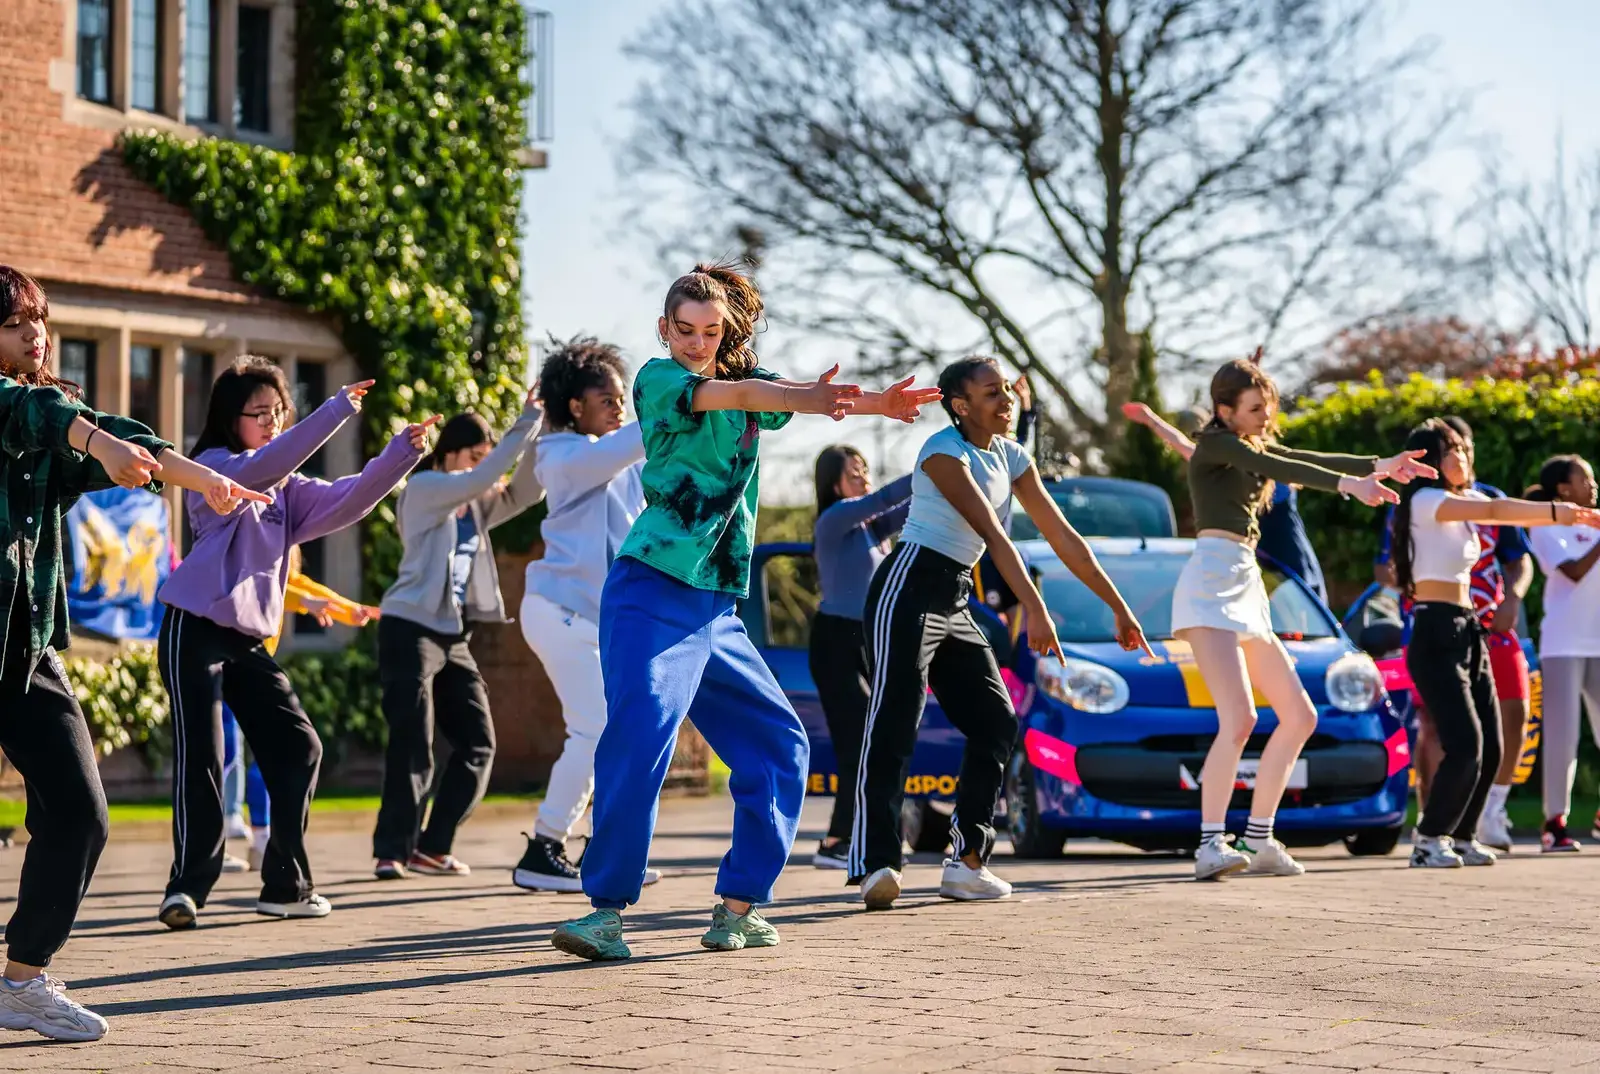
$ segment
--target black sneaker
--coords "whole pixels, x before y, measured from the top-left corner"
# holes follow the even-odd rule
[[[830,846],[819,845],[812,859],[813,867],[821,869],[848,869],[848,858],[850,850],[849,842],[842,840]]]
[[[582,884],[578,868],[567,858],[564,843],[542,836],[528,837],[527,850],[513,872],[513,881],[516,886],[529,890],[571,893],[581,892]]]

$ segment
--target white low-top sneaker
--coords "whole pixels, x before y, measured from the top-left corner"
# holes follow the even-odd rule
[[[75,1042],[96,1041],[108,1032],[108,1023],[103,1017],[89,1010],[66,995],[65,985],[57,979],[42,974],[19,986],[14,986],[9,982],[0,983],[0,1028],[17,1031],[32,1030],[52,1039]]]
[[[1513,845],[1513,839],[1507,816],[1501,812],[1485,812],[1480,818],[1476,831],[1476,841],[1497,851],[1510,853]]]
[[[1274,838],[1269,838],[1259,846],[1247,839],[1244,852],[1251,857],[1247,872],[1254,875],[1289,876],[1302,875],[1305,871],[1303,866],[1293,858],[1284,846]]]
[[[1454,842],[1453,848],[1462,861],[1464,866],[1487,866],[1494,865],[1499,858],[1493,849],[1474,839],[1466,843]]]
[[[281,918],[319,918],[328,916],[331,912],[332,908],[328,900],[319,894],[313,893],[305,899],[294,902],[280,903],[263,900],[258,901],[256,909],[258,914]]]
[[[1202,842],[1195,855],[1195,880],[1220,879],[1225,876],[1243,871],[1250,866],[1251,858],[1232,845],[1232,837],[1226,834],[1214,834]]]
[[[177,930],[193,928],[197,924],[198,909],[194,900],[188,894],[176,893],[165,898],[158,911],[158,919],[170,929]]]
[[[1461,868],[1465,863],[1461,855],[1455,851],[1452,838],[1448,836],[1428,837],[1418,833],[1414,838],[1414,845],[1409,866],[1416,868]]]
[[[901,893],[901,872],[889,867],[885,867],[877,870],[865,878],[861,885],[861,894],[866,908],[870,910],[889,909]]]
[[[996,876],[984,865],[975,870],[959,859],[945,859],[939,896],[943,898],[967,901],[1004,899],[1012,895],[1012,884]]]

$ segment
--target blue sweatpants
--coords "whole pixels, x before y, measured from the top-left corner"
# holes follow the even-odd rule
[[[736,806],[730,849],[721,862],[715,893],[752,904],[771,902],[773,886],[786,863],[796,835],[809,763],[809,744],[801,722],[735,614],[735,596],[690,587],[635,559],[617,558],[602,592],[599,633],[608,719],[597,745],[592,835],[581,865],[584,890],[595,907],[621,909],[638,901],[657,814],[659,795],[673,757],[679,726],[687,715],[731,772],[729,787]]]
[[[225,703],[222,707],[224,747],[224,784],[223,799],[225,816],[233,816],[248,807],[251,826],[255,828],[270,827],[270,803],[263,777],[254,761],[246,764],[244,756],[244,737],[231,710]]]

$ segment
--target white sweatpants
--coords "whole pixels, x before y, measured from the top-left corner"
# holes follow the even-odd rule
[[[564,842],[588,807],[594,788],[595,750],[607,717],[597,624],[534,593],[528,593],[521,604],[520,622],[524,637],[545,670],[562,705],[567,734],[562,753],[552,768],[546,793],[535,822],[535,834]]]
[[[1544,810],[1547,819],[1570,812],[1583,709],[1587,707],[1591,731],[1600,743],[1600,657],[1555,657],[1541,658],[1543,709],[1541,720],[1541,760]]]

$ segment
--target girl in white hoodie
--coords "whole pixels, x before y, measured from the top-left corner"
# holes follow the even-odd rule
[[[581,892],[578,866],[566,856],[566,840],[588,807],[594,785],[595,749],[607,716],[598,635],[600,594],[612,560],[645,504],[640,475],[645,453],[638,423],[624,424],[627,369],[616,346],[578,336],[551,353],[542,367],[538,391],[545,408],[545,433],[541,438],[535,474],[546,490],[548,514],[541,527],[545,555],[528,566],[520,620],[525,639],[546,670],[562,705],[567,734],[562,754],[556,762],[525,853],[512,875],[516,885],[530,890]],[[650,870],[646,883],[658,877]]]

